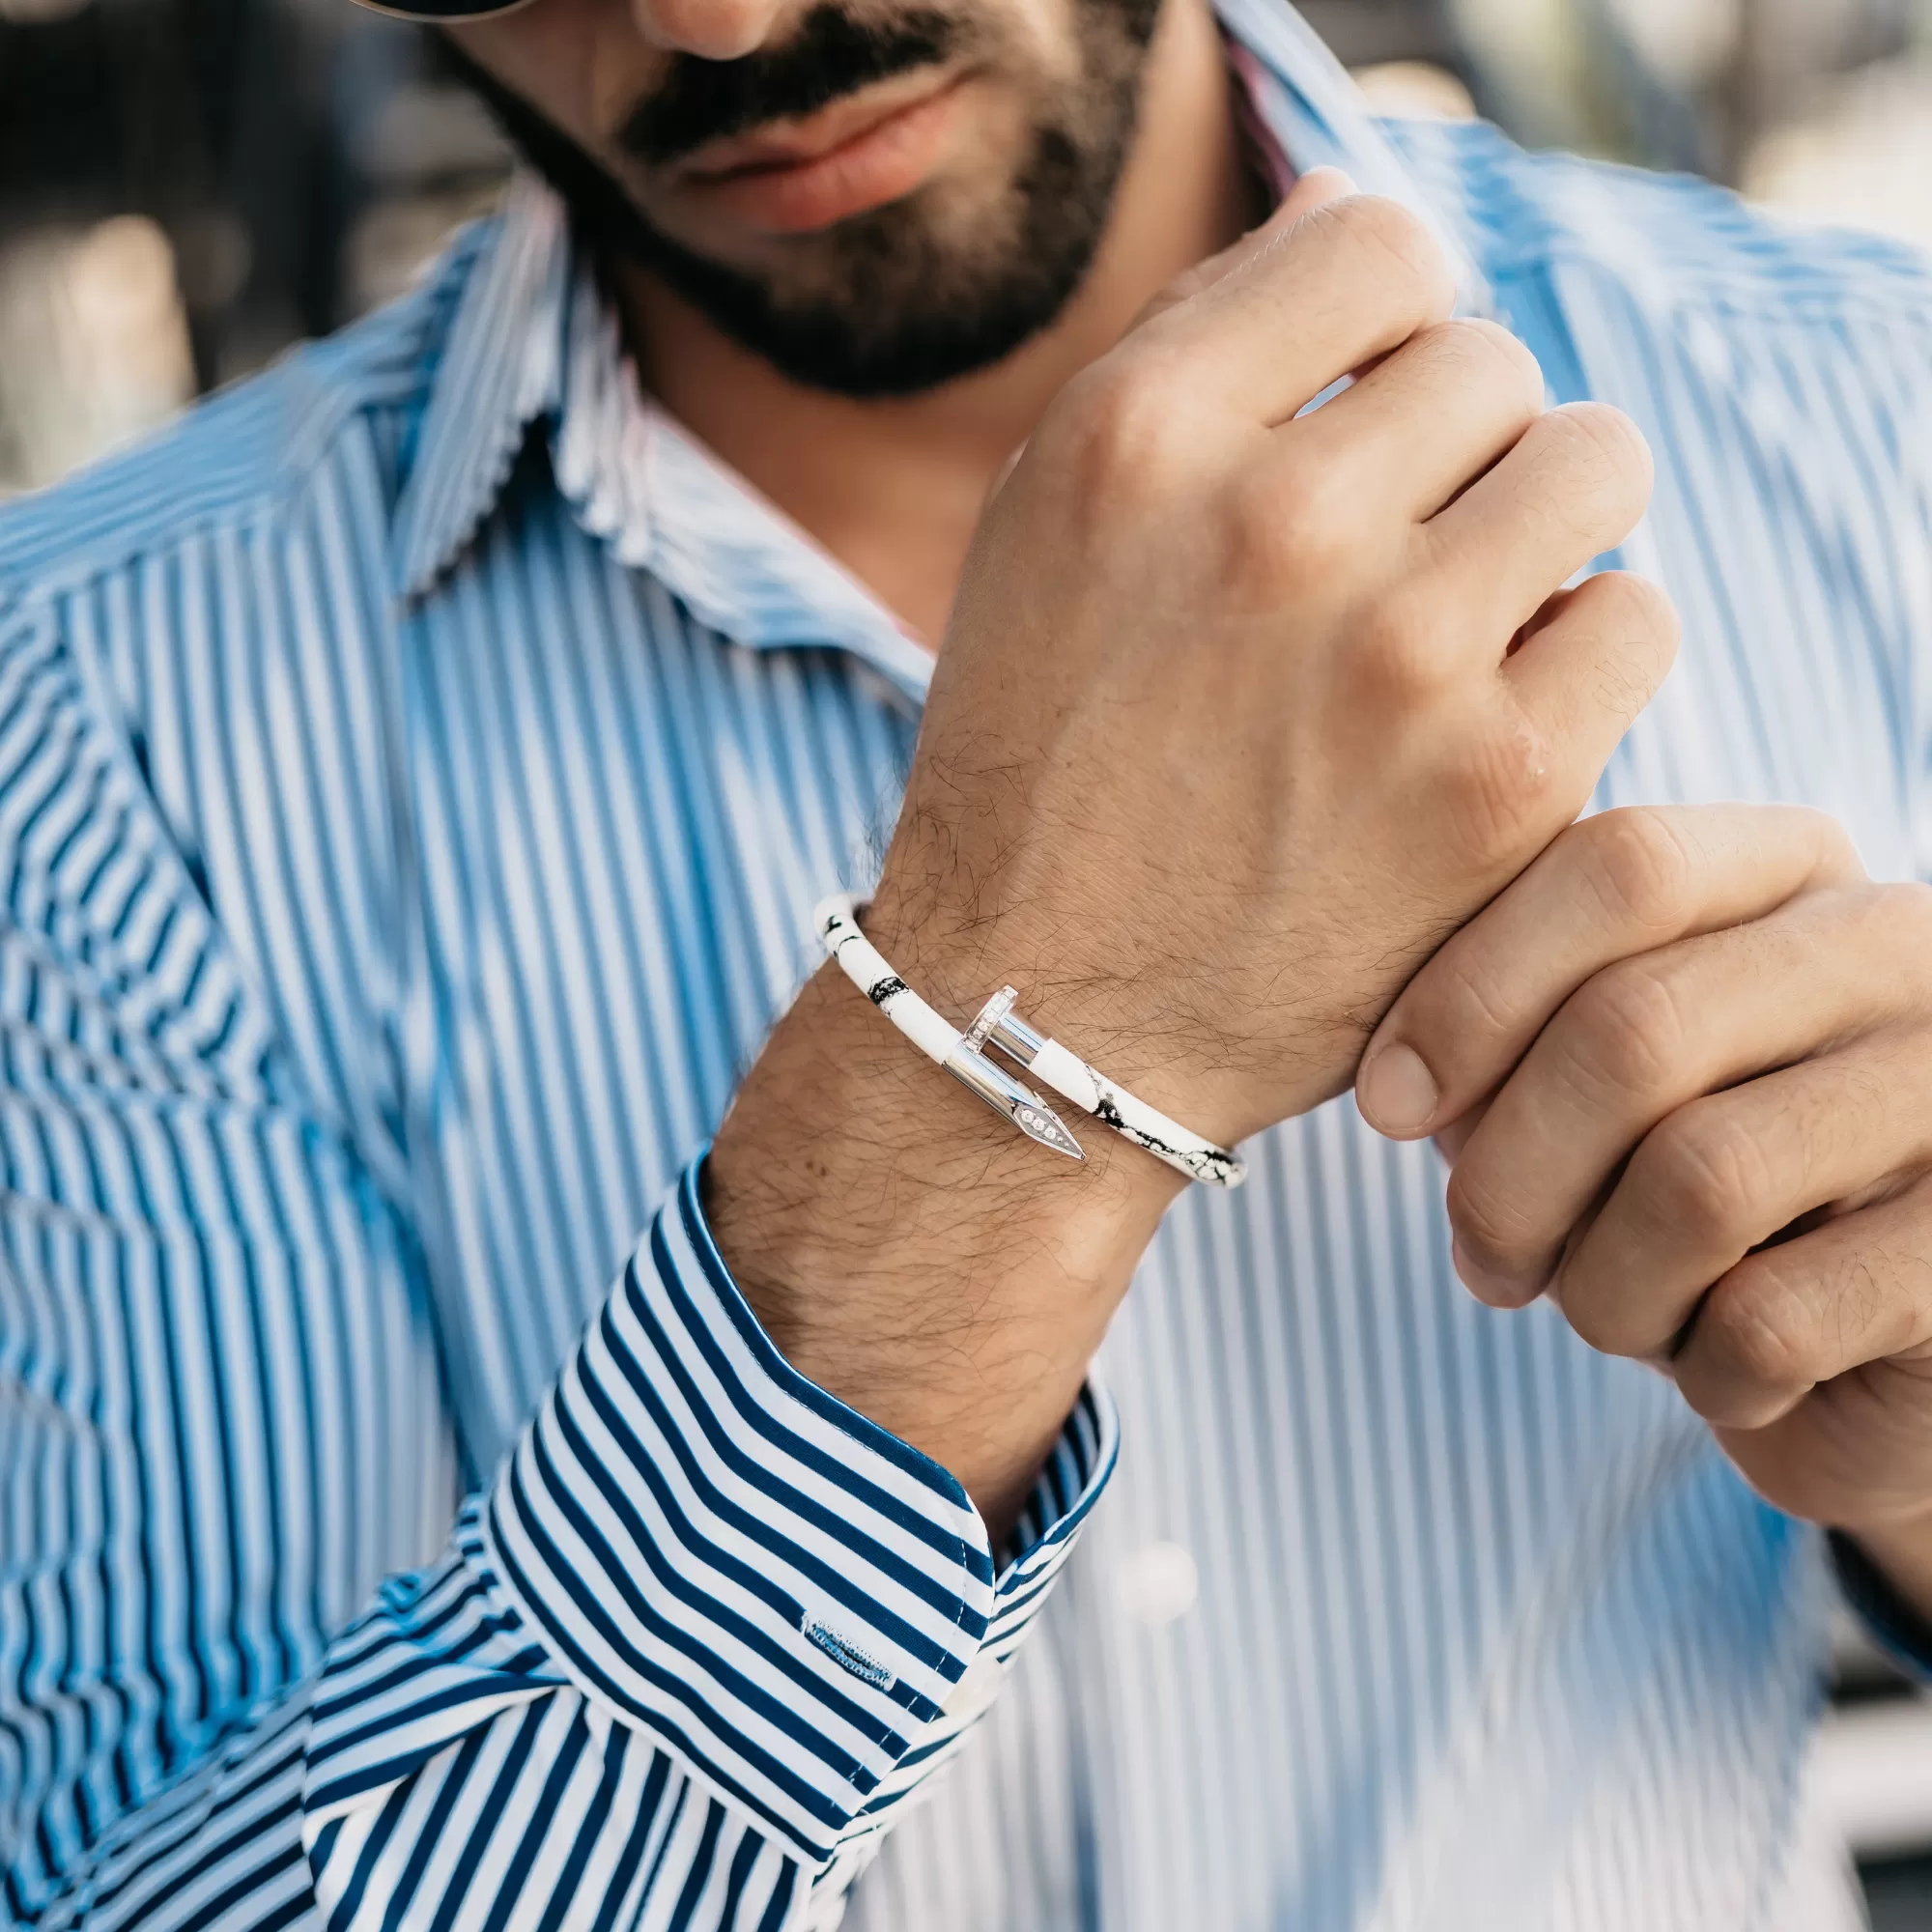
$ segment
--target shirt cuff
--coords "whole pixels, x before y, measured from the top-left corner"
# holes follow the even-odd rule
[[[880,1804],[937,1740],[969,1719],[955,1691],[982,1651],[1006,1657],[1037,1611],[1114,1464],[1119,1433],[1111,1402],[1091,1383],[1068,1421],[997,1573],[984,1526],[962,1488],[945,1469],[796,1373],[764,1334],[719,1255],[699,1205],[700,1156],[679,1179],[539,1413],[497,1476],[482,1515],[486,1557],[502,1588],[582,1690],[620,1721],[648,1731],[816,1865],[829,1860],[855,1820]]]
[[[1841,1593],[1850,1607],[1884,1653],[1899,1669],[1921,1684],[1932,1683],[1932,1624],[1903,1597],[1855,1540],[1840,1530],[1829,1530],[1826,1537]]]

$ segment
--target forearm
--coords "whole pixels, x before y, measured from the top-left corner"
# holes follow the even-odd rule
[[[1366,1032],[1442,936],[1493,897],[1577,812],[1674,648],[1675,623],[1659,594],[1610,575],[1551,594],[1634,526],[1648,490],[1648,459],[1633,424],[1588,405],[1545,412],[1542,372],[1494,327],[1448,322],[1455,283],[1431,237],[1394,205],[1337,194],[1334,177],[1211,265],[1057,399],[988,507],[967,564],[930,693],[874,942],[912,986],[956,1020],[1009,980],[1032,1021],[1196,1131],[1231,1145],[1334,1094],[1351,1077]],[[996,1529],[1012,1511],[1178,1183],[1153,1160],[1094,1132],[1078,1167],[1013,1135],[906,1048],[866,1002],[823,973],[773,1038],[718,1140],[708,1200],[722,1253],[792,1365],[952,1469]],[[1348,371],[1367,372],[1321,411],[1304,409]],[[910,880],[922,917],[892,917]]]
[[[706,1167],[706,1212],[722,1255],[774,1342],[799,1372],[952,1470],[975,1500],[997,1546],[1013,1520],[1078,1393],[1087,1366],[1160,1217],[1182,1184],[1168,1169],[1099,1128],[1082,1136],[1087,1161],[1067,1162],[1022,1137],[916,1052],[829,963],[808,985],[747,1078]],[[923,955],[910,929],[877,931],[894,965],[949,1009],[973,995],[952,986],[951,963]]]
[[[757,1328],[719,1260],[688,1169],[487,1491],[465,1509],[440,1570],[413,1587],[379,1591],[372,1612],[331,1646],[310,1732],[303,1833],[319,1899],[331,1914],[358,1895],[365,1915],[404,1910],[419,1864],[440,1875],[440,1796],[458,1740],[469,1757],[506,1762],[502,1816],[523,1821],[527,1844],[587,1846],[584,1856],[514,1858],[518,1917],[565,1917],[604,1886],[659,1804],[729,1804],[748,1887],[736,1903],[693,1873],[712,1857],[694,1833],[639,1869],[630,1916],[650,1923],[701,1898],[691,1926],[778,1922],[805,1889],[836,1895],[855,1868],[847,1852],[879,1830],[955,1747],[985,1703],[953,1695],[977,1660],[1005,1664],[1038,1611],[1114,1460],[1114,1426],[1103,1401],[1081,1405],[1055,1460],[1059,1485],[999,1575],[986,1533],[954,1480],[810,1386]],[[460,1923],[468,1900],[441,1899],[440,1914]]]

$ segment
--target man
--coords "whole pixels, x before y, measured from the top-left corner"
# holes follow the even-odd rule
[[[724,0],[536,0],[447,30],[541,170],[406,303],[216,402],[164,440],[0,518],[0,795],[6,862],[4,1833],[9,1914],[33,1925],[628,1927],[1821,1927],[1851,1908],[1798,1803],[1833,1550],[1867,1615],[1908,1650],[1932,1605],[1932,923],[1922,870],[1932,602],[1932,340],[1923,266],[1873,243],[1781,235],[1706,189],[1520,155],[1483,129],[1377,129],[1298,19],[1270,1],[986,0],[923,8]],[[1050,1153],[943,1078],[814,949],[812,905],[846,884],[891,968],[954,1023],[1009,981],[1028,1019],[1253,1170],[1241,1193],[1201,1188],[1070,1109],[1086,1158]]]

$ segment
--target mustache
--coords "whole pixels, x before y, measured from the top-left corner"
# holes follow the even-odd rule
[[[832,5],[819,5],[807,14],[796,35],[784,44],[722,63],[679,54],[656,91],[636,105],[616,135],[617,145],[634,159],[660,166],[678,161],[712,141],[739,134],[775,120],[804,117],[867,85],[946,61],[959,44],[959,22],[936,10],[917,9],[877,24],[859,23]]]

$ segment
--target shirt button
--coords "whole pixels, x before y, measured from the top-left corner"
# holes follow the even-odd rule
[[[998,1658],[988,1650],[982,1650],[972,1659],[941,1707],[948,1718],[962,1723],[973,1721],[995,1700],[1004,1679],[1004,1669]]]
[[[1199,1595],[1199,1575],[1195,1560],[1188,1548],[1172,1541],[1156,1541],[1122,1559],[1117,1574],[1117,1586],[1123,1608],[1137,1620],[1156,1627],[1176,1621],[1191,1608]]]

